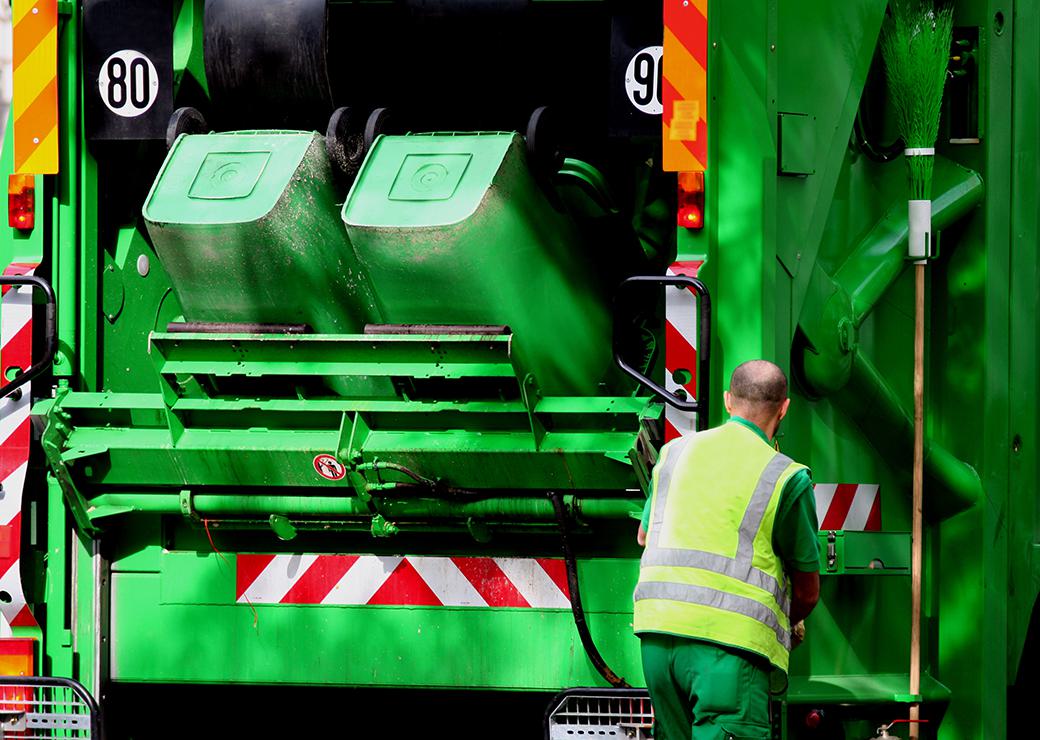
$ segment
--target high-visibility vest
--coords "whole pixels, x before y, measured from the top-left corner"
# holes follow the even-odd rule
[[[806,468],[771,448],[754,431],[739,423],[731,422],[714,429],[677,439],[665,446],[654,471],[650,522],[635,595],[634,632],[660,632],[715,642],[759,654],[786,672],[790,652],[789,589],[783,566],[772,545],[774,521],[784,485],[797,471]]]

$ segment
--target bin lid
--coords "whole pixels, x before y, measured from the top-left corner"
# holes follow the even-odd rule
[[[264,217],[272,210],[292,180],[316,134],[309,132],[270,132],[264,131],[181,136],[175,141],[147,197],[143,212],[146,220],[153,223],[216,224],[252,222]]]
[[[467,134],[427,134],[379,137],[366,158],[342,209],[342,218],[348,226],[364,227],[415,228],[443,226],[464,221],[477,210],[515,140],[519,140],[517,133],[497,133]]]

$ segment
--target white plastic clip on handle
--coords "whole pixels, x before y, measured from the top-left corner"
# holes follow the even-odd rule
[[[932,239],[931,228],[932,204],[931,200],[908,200],[908,214],[909,230],[908,245],[909,249],[908,255],[911,259],[924,260],[931,256],[931,243]]]
[[[908,256],[915,260],[927,260],[931,255],[932,234],[931,225],[931,200],[908,200],[908,221],[909,225],[908,242]],[[904,155],[908,157],[915,156],[934,156],[936,150],[931,147],[905,148]]]

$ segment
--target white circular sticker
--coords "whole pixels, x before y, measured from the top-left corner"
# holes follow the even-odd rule
[[[629,62],[625,75],[625,88],[632,105],[643,113],[659,116],[663,111],[660,93],[661,83],[661,62],[663,54],[663,46],[651,46],[638,51]]]
[[[136,117],[147,111],[158,97],[159,80],[155,67],[150,59],[138,51],[126,49],[115,52],[102,65],[98,81],[101,98],[105,105],[114,113],[123,117]]]

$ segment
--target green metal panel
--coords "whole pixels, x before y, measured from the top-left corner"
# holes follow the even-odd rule
[[[183,311],[171,286],[169,276],[142,226],[134,229],[122,229],[118,233],[113,256],[104,255],[105,266],[101,274],[101,315],[97,321],[101,347],[105,349],[110,360],[102,363],[100,387],[106,389],[118,388],[125,392],[154,392],[156,384],[153,362],[147,351],[149,332],[166,328],[169,323],[183,317]]]
[[[163,552],[158,572],[123,571],[118,561],[113,567],[113,600],[115,651],[112,657],[113,678],[128,681],[232,683],[289,683],[367,686],[489,688],[551,691],[561,686],[602,684],[580,649],[570,611],[523,608],[355,607],[235,604],[235,570],[215,553]],[[606,658],[629,680],[640,681],[638,642],[632,638],[628,605],[637,575],[635,559],[581,560],[579,570],[590,626]],[[305,639],[305,635],[321,635],[321,639]]]
[[[80,10],[66,6],[60,13],[58,83],[61,118],[59,129],[66,137],[65,146],[59,146],[59,173],[53,180],[48,204],[51,233],[49,248],[51,282],[57,299],[58,349],[54,370],[55,377],[80,380],[87,388],[93,388],[96,381],[92,372],[98,362],[95,330],[97,319],[96,267],[97,263],[96,232],[97,174],[96,163],[82,136],[83,116],[80,93],[81,79]]]
[[[815,117],[805,114],[780,112],[779,117],[778,140],[778,170],[780,174],[802,176],[814,174],[815,150],[815,139],[814,135]]]
[[[1015,14],[994,1],[966,6],[957,22],[978,27],[987,56],[979,71],[984,92],[979,115],[985,132],[980,146],[965,146],[964,158],[986,173],[987,198],[978,217],[967,224],[956,254],[943,244],[949,273],[936,272],[932,281],[935,298],[950,297],[933,310],[931,361],[937,377],[929,411],[934,414],[943,437],[979,468],[987,495],[967,517],[946,522],[933,533],[940,555],[931,560],[929,573],[938,585],[926,612],[938,625],[938,664],[958,700],[950,704],[948,737],[1002,737],[1014,731],[1006,724],[1009,592],[1022,589],[1035,600],[1036,582],[1008,581],[1008,534],[1021,526],[1008,518],[1008,502],[1026,492],[1009,486],[1010,408],[1017,404],[1010,395],[1010,348],[1019,342],[1035,347],[1035,332],[1010,334],[1013,317],[1021,309],[1008,291],[1013,272],[1035,266],[1035,253],[1012,266],[1011,255],[1018,251],[1011,237],[1012,201],[1011,175],[1015,167],[1015,144],[1012,114],[1017,96],[1012,92]],[[958,400],[967,388],[978,394],[982,423]],[[988,640],[978,640],[978,624],[992,620],[995,626]],[[1027,202],[1036,200],[1035,181],[1016,195]],[[1037,48],[1026,36],[1023,49]],[[1035,483],[1027,497],[1036,503]],[[1016,3],[1016,13],[1030,12]],[[1003,10],[998,34],[997,14]]]
[[[849,142],[885,4],[793,2],[769,4],[759,10],[713,8],[709,83],[712,100],[707,227],[712,249],[703,248],[704,234],[679,233],[679,255],[709,254],[701,274],[713,290],[719,378],[746,357],[764,356],[784,364],[793,348],[795,380],[805,381],[798,357],[808,340],[807,364],[821,353],[865,357],[843,397],[831,399],[817,387],[801,381],[780,442],[786,452],[811,465],[816,481],[880,482],[885,532],[908,529],[909,427],[904,410],[910,399],[912,287],[903,275],[902,259],[886,268],[875,228],[884,228],[886,207],[898,208],[904,185],[899,167],[871,162]],[[995,455],[1009,437],[1000,427],[1004,345],[995,317],[1008,311],[991,303],[991,331],[985,327],[982,295],[1003,296],[1007,273],[988,274],[985,263],[1007,264],[997,225],[987,235],[977,211],[986,163],[979,147],[948,148],[973,183],[952,201],[964,200],[943,234],[943,257],[932,271],[931,353],[928,398],[929,435],[933,437],[926,511],[937,519],[972,506],[1007,488],[996,459],[984,470],[982,448]],[[985,720],[981,705],[1003,706],[1000,649],[983,661],[977,629],[984,613],[1001,623],[1004,606],[990,603],[988,594],[1006,594],[997,520],[983,542],[979,508],[934,526],[928,553],[926,628],[936,630],[925,652],[925,668],[951,692],[925,692],[927,701],[952,701],[939,737],[1003,737],[999,712]],[[823,683],[856,702],[880,693],[856,676],[876,672],[891,700],[906,677],[908,588],[900,577],[882,579],[847,576],[825,582],[822,605],[810,619],[808,643],[792,657],[791,702],[825,700],[813,687]],[[815,162],[798,167],[812,175],[776,178],[776,145],[785,153],[781,130],[768,142],[761,128],[778,119],[776,111],[816,116]],[[870,252],[849,292],[875,311],[852,310],[830,317],[813,283],[815,270],[834,274],[854,256],[857,242]],[[958,3],[958,23],[983,25],[990,43],[996,9],[981,3]],[[985,125],[995,142],[995,161],[1006,162],[1006,130],[991,120]],[[978,407],[967,398],[987,399],[985,422],[993,434],[979,440]],[[808,327],[832,320],[833,336],[822,345]],[[995,200],[987,177],[986,209],[1001,209],[1010,199],[1003,189]],[[989,91],[995,74],[1009,80],[1008,65],[988,58]],[[864,671],[860,660],[882,655],[883,664]],[[875,122],[884,120],[883,98],[871,107]],[[1036,590],[1030,586],[1024,596],[1026,615]],[[993,679],[981,679],[979,665],[988,665]],[[997,504],[984,507],[995,517],[1003,509]],[[871,132],[885,142],[886,128]],[[847,330],[837,319],[850,316]]]
[[[824,674],[793,678],[788,691],[797,703],[811,706],[830,705],[847,705],[851,703],[887,703],[895,701],[906,692],[906,674],[871,673],[858,676],[829,676]],[[925,702],[943,703],[949,701],[952,694],[948,688],[926,675],[922,679],[922,696]]]
[[[1014,110],[1012,123],[1014,164],[1011,175],[1012,241],[1009,305],[1024,307],[1011,313],[1009,331],[1014,340],[1009,345],[1008,397],[1012,399],[1036,398],[1040,393],[1040,352],[1035,332],[1036,297],[1040,291],[1040,267],[1036,247],[1040,240],[1040,214],[1035,206],[1040,180],[1040,143],[1034,135],[1040,115],[1040,97],[1034,92],[1040,88],[1040,18],[1028,8],[1017,7],[1013,22],[1014,46],[1012,63]],[[1035,589],[1021,589],[1011,585],[1026,582],[1040,585],[1040,551],[1036,535],[1040,530],[1040,509],[1037,497],[1011,494],[1008,498],[1008,519],[1022,526],[1009,528],[1007,541],[1008,625],[1007,673],[1010,681],[1019,683],[1022,700],[1017,708],[1023,717],[1029,710],[1029,690],[1037,681],[1037,668],[1022,652],[1035,599]],[[1040,427],[1036,403],[1011,403],[1008,407],[1010,448],[1008,476],[1008,491],[1029,491],[1038,479],[1036,434]],[[1006,28],[997,41],[1006,45]]]
[[[890,531],[880,532],[834,531],[820,533],[819,540],[822,567],[821,571],[824,575],[845,574],[870,575],[898,575],[905,576],[910,573],[910,556],[911,540],[909,534]]]
[[[38,176],[35,180],[36,206],[36,228],[28,232],[9,227],[6,220],[0,228],[0,271],[12,262],[40,263],[43,257],[45,241],[43,224],[45,200],[43,189],[44,179]],[[13,150],[14,136],[4,136],[0,153],[0,171],[10,173],[13,169]],[[11,131],[13,111],[9,111],[5,129]]]
[[[186,92],[196,86],[204,93],[208,93],[208,85],[204,70],[202,25],[200,21],[203,15],[203,4],[193,0],[181,0],[179,9],[175,10],[174,45],[174,58],[173,62],[176,87]]]

